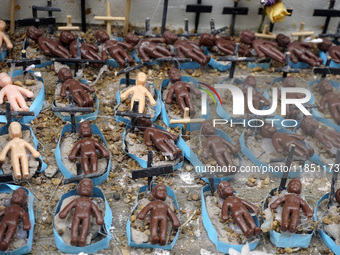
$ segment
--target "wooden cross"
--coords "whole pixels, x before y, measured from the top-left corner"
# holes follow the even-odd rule
[[[234,6],[232,7],[224,7],[222,13],[223,14],[233,15],[232,16],[230,28],[230,35],[232,36],[234,35],[234,31],[236,19],[237,14],[238,15],[247,15],[248,13],[248,8],[246,7],[238,7],[238,0],[234,0]]]
[[[15,31],[15,0],[11,0],[10,15],[10,33],[12,33],[12,35]]]
[[[296,37],[296,36],[298,37],[298,41],[302,41],[303,38],[308,36],[312,36],[314,35],[314,31],[304,31],[304,28],[305,22],[301,22],[300,25],[299,32],[292,32],[291,35],[292,37]]]
[[[78,31],[80,30],[79,26],[73,26],[71,20],[71,15],[67,15],[67,25],[65,26],[58,27],[58,30],[73,31]]]
[[[205,119],[191,119],[189,116],[189,112],[190,112],[188,107],[185,107],[185,109],[183,119],[170,119],[170,124],[183,124],[183,135],[185,135],[187,131],[187,124],[192,123],[201,123],[205,121]]]
[[[269,33],[269,26],[266,24],[264,27],[263,31],[261,32],[263,33],[255,33],[255,36],[258,37],[266,39],[275,39],[276,37],[277,36],[271,33]]]
[[[330,0],[328,11],[327,9],[314,9],[313,16],[314,16],[326,17],[325,23],[322,32],[322,34],[326,34],[327,32],[328,27],[331,17],[340,17],[340,10],[336,10],[332,8],[334,8],[335,0]]]
[[[212,11],[212,5],[202,5],[202,0],[197,0],[197,4],[191,4],[186,6],[186,12],[192,12],[196,13],[195,18],[195,33],[197,33],[197,31],[199,23],[200,17],[200,13],[211,13]]]

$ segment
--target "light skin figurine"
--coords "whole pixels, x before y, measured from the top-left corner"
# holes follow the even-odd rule
[[[326,103],[328,106],[328,108],[333,118],[338,125],[340,125],[340,96],[337,94],[333,92],[333,88],[331,84],[328,80],[322,80],[319,85],[319,90],[322,96],[322,98],[320,102],[319,109],[320,111],[324,111]]]
[[[8,49],[12,49],[13,47],[13,45],[7,35],[4,33],[6,28],[6,23],[2,20],[0,20],[0,49],[3,43],[5,43],[7,48]]]
[[[25,179],[29,177],[29,164],[26,149],[29,150],[34,158],[38,158],[41,154],[30,144],[22,139],[22,135],[21,124],[17,122],[12,122],[8,128],[11,141],[6,144],[2,151],[0,155],[0,162],[5,161],[6,155],[11,150],[11,162],[13,169],[15,179],[19,180],[23,177]]]
[[[158,244],[162,246],[166,244],[166,237],[168,221],[168,215],[172,222],[173,226],[177,228],[181,225],[176,215],[166,203],[164,202],[167,194],[167,190],[164,184],[158,184],[153,187],[152,191],[152,195],[155,200],[146,205],[141,211],[138,215],[138,219],[143,220],[150,210],[151,212],[151,221],[150,225],[151,239],[151,244],[155,245]]]
[[[262,231],[255,223],[253,219],[248,210],[248,209],[252,211],[256,214],[259,214],[259,209],[258,207],[243,199],[234,196],[234,190],[227,181],[221,181],[217,187],[217,193],[220,198],[224,200],[222,207],[221,218],[225,221],[229,219],[229,212],[231,213],[232,217],[238,226],[239,226],[246,237],[249,238],[256,236]]]
[[[277,199],[270,205],[270,209],[276,209],[280,204],[284,203],[283,211],[282,212],[282,216],[281,231],[285,231],[289,230],[290,233],[295,233],[297,228],[298,221],[300,214],[300,209],[301,207],[305,214],[310,219],[313,215],[313,211],[304,200],[300,197],[302,186],[301,182],[297,179],[292,179],[289,183],[287,188],[288,194],[282,196]]]
[[[29,111],[29,108],[26,103],[25,99],[23,95],[28,98],[32,98],[34,94],[29,90],[12,84],[12,80],[8,74],[4,72],[3,72],[1,73],[0,74],[0,88],[1,86],[0,95],[0,104],[3,104],[4,100],[4,97],[6,97],[8,102],[10,103],[11,107],[14,111]]]
[[[147,89],[145,86],[147,77],[143,72],[139,72],[137,75],[136,80],[136,85],[132,86],[121,94],[120,97],[122,101],[126,100],[129,95],[132,94],[131,103],[131,109],[132,111],[134,101],[138,101],[139,103],[138,109],[139,113],[143,113],[145,108],[145,98],[146,96],[149,100],[151,106],[156,106],[156,102],[151,94]]]
[[[25,189],[18,189],[13,192],[11,199],[11,205],[1,210],[0,211],[0,216],[2,220],[0,224],[0,250],[5,252],[8,248],[10,243],[14,236],[18,226],[19,220],[22,219],[23,225],[23,230],[27,231],[31,229],[31,225],[28,214],[23,208],[25,206],[27,199],[27,195]]]
[[[290,58],[293,63],[297,63],[298,61],[302,61],[313,67],[318,66],[322,64],[323,60],[319,58],[309,50],[313,47],[313,43],[301,42],[296,41],[291,43],[288,46],[287,51],[291,53]]]
[[[73,98],[76,103],[81,107],[93,107],[94,103],[92,99],[90,97],[86,92],[87,91],[91,93],[94,93],[95,91],[94,87],[88,85],[81,82],[77,80],[73,79],[73,76],[69,69],[65,67],[64,67],[59,70],[58,75],[59,80],[63,83],[61,88],[60,95],[61,97],[65,98],[67,94],[66,91],[69,91]]]
[[[102,145],[97,141],[91,138],[92,134],[91,124],[87,121],[84,121],[79,124],[78,129],[78,133],[83,139],[77,142],[71,151],[68,159],[72,161],[76,159],[77,154],[80,150],[81,157],[81,161],[82,169],[86,175],[91,173],[98,172],[97,165],[97,155],[96,148],[104,158],[108,158],[110,155],[108,150]]]
[[[244,89],[242,90],[245,97],[245,102],[246,108],[250,113],[248,106],[247,93],[248,95],[248,87],[252,87],[252,99],[253,105],[255,109],[259,109],[260,105],[260,101],[263,100],[264,102],[264,106],[269,106],[270,104],[270,102],[265,98],[263,94],[256,89],[257,84],[256,81],[255,77],[251,75],[250,75],[246,77],[244,81]]]
[[[62,219],[66,218],[70,211],[75,207],[74,214],[72,219],[71,234],[71,245],[75,246],[77,245],[81,247],[86,246],[86,238],[89,230],[90,224],[90,220],[91,212],[93,213],[96,219],[96,223],[99,225],[104,225],[104,219],[99,209],[93,201],[89,198],[92,194],[93,186],[92,180],[88,178],[84,178],[79,182],[77,190],[78,194],[80,197],[72,201],[59,213],[59,217]],[[82,229],[79,231],[80,224]]]

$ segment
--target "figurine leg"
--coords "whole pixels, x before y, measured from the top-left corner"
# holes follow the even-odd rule
[[[290,213],[291,213],[290,210],[289,210],[284,207],[282,213],[282,220],[281,229],[282,231],[286,231],[288,230],[288,226],[290,225],[288,225]]]
[[[10,243],[13,238],[17,228],[17,226],[13,225],[9,225],[5,235],[5,237],[1,243],[0,244],[1,249],[6,250],[8,249]]]
[[[28,107],[24,98],[22,97],[18,97],[17,100],[17,102],[20,108],[24,111],[29,111],[29,107]]]
[[[93,101],[85,91],[81,91],[80,93],[82,98],[83,98],[84,106],[91,107],[93,106]]]
[[[82,220],[82,224],[80,236],[78,245],[82,247],[86,245],[86,239],[88,232],[90,224],[90,218],[88,217],[89,218],[85,218]]]
[[[14,110],[12,111],[19,111],[21,110],[20,107],[19,107],[17,102],[16,99],[12,98],[9,98],[8,100],[10,104],[12,109]]]
[[[232,158],[229,152],[227,151],[226,150],[223,154],[223,156],[225,160],[227,166],[232,166],[233,164]]]
[[[217,164],[221,167],[226,166],[224,159],[222,154],[218,154],[216,155],[213,151],[212,155],[213,153],[213,158],[216,160]]]
[[[70,244],[74,246],[76,246],[78,243],[78,233],[80,222],[79,218],[77,217],[73,217],[72,221],[71,232],[71,240]]]
[[[154,244],[158,244],[159,240],[158,231],[159,220],[153,217],[151,217],[150,227],[151,243],[151,244],[156,245]]]
[[[256,225],[251,215],[249,214],[251,213],[246,212],[244,215],[244,217],[247,223],[251,230],[252,228],[254,232],[253,235],[256,236],[261,232],[261,229],[258,227]]]
[[[164,245],[166,244],[166,240],[167,224],[167,219],[165,218],[161,220],[160,221],[159,233],[160,235],[159,243],[160,245]]]
[[[297,225],[300,214],[300,209],[293,209],[292,212],[290,223],[289,232],[294,233],[296,232]]]
[[[21,179],[21,174],[20,165],[19,158],[15,156],[14,157],[14,153],[12,153],[11,160],[13,170],[15,178],[18,180]]]
[[[183,113],[184,113],[186,105],[185,106],[184,98],[182,97],[178,97],[180,98],[176,98],[176,100],[182,112]]]
[[[97,157],[94,153],[93,157],[92,155],[90,159],[91,161],[92,173],[96,172],[98,171],[97,166]]]
[[[7,225],[3,223],[1,224],[0,225],[0,244],[2,242],[4,235],[5,232],[7,228]]]
[[[86,175],[92,173],[90,172],[89,163],[89,158],[86,156],[82,156],[81,158],[81,162],[83,171]]]
[[[139,101],[139,105],[138,109],[139,113],[143,113],[145,108],[145,101],[141,100]]]
[[[188,95],[184,98],[186,102],[187,107],[189,107],[190,113],[194,115],[195,114],[195,110],[193,105],[192,102],[190,95],[190,94]]]
[[[178,148],[177,147],[171,140],[164,140],[165,143],[169,149],[171,154],[172,154],[175,159],[177,156],[181,155],[182,151]]]
[[[241,229],[244,234],[247,238],[251,238],[253,236],[254,232],[254,230],[248,227],[248,226],[245,221],[243,217],[245,215],[240,215],[234,219],[237,224]]]
[[[29,165],[27,157],[21,157],[20,161],[21,163],[22,177],[25,179],[29,177]]]
[[[80,93],[73,93],[72,95],[75,102],[81,107],[85,107],[85,99],[84,101],[80,95]]]

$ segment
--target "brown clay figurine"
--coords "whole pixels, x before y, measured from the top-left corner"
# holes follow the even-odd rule
[[[258,110],[259,110],[261,100],[264,101],[264,106],[269,106],[270,104],[270,102],[265,98],[263,94],[256,89],[257,83],[255,77],[251,75],[249,75],[245,78],[244,82],[243,95],[244,93],[246,109],[250,112],[249,110],[247,97],[248,91],[248,87],[252,87],[252,99],[253,107]]]
[[[275,39],[275,40],[278,45],[278,46],[283,47],[287,47],[290,43],[291,42],[289,37],[283,34],[278,34]]]
[[[29,150],[34,158],[38,158],[40,155],[40,153],[34,149],[34,147],[25,140],[21,139],[22,135],[21,124],[17,122],[12,122],[8,128],[11,141],[6,144],[2,151],[0,155],[0,162],[5,161],[6,155],[11,150],[11,162],[13,169],[15,179],[19,180],[22,176],[25,180],[29,175],[29,164],[26,149]]]
[[[215,135],[216,130],[212,123],[208,119],[201,124],[201,131],[202,133],[206,138],[205,142],[203,146],[203,156],[208,159],[210,150],[211,148],[212,156],[216,161],[219,166],[222,167],[234,166],[234,164],[232,158],[230,154],[231,152],[231,154],[235,155],[238,151],[237,147],[228,141],[220,137]],[[229,154],[228,148],[230,152]]]
[[[252,41],[252,45],[255,50],[260,58],[265,58],[265,56],[267,56],[281,63],[284,63],[285,59],[285,57],[283,53],[277,48],[278,46],[279,45],[275,42],[261,39],[257,39]]]
[[[340,206],[340,188],[336,191],[335,196],[336,201]]]
[[[3,100],[5,96],[6,97],[11,106],[11,108],[15,111],[29,111],[29,108],[26,103],[25,99],[23,95],[29,98],[32,98],[34,94],[29,90],[12,84],[12,80],[8,74],[4,72],[0,73],[0,87],[2,88],[0,92],[0,104],[3,104]]]
[[[309,148],[309,149],[302,143],[301,142],[306,138],[303,136],[298,134],[292,133],[277,133],[277,132],[276,128],[266,123],[261,127],[261,131],[260,132],[262,136],[268,138],[272,138],[272,142],[274,147],[277,152],[282,153],[283,151],[288,152],[291,144],[295,144],[296,148],[295,147],[294,155],[299,156],[303,156],[307,158],[311,157],[314,153],[314,149],[313,148]]]
[[[82,247],[86,245],[86,239],[88,232],[90,224],[90,220],[91,212],[93,213],[96,219],[96,223],[99,225],[104,225],[104,219],[100,211],[94,202],[88,198],[92,195],[93,185],[92,180],[88,178],[84,178],[79,182],[77,190],[78,194],[80,197],[73,200],[59,213],[59,217],[62,219],[66,218],[70,211],[75,207],[74,214],[72,219],[71,234],[71,245],[75,246],[77,245]],[[79,228],[81,224],[80,236],[79,233]]]
[[[146,205],[141,211],[138,215],[138,219],[143,220],[148,212],[151,211],[151,222],[150,224],[151,244],[155,245],[158,244],[162,246],[166,244],[166,237],[168,222],[168,215],[172,223],[172,225],[177,228],[181,225],[176,215],[166,203],[164,202],[166,198],[167,192],[166,186],[162,183],[154,186],[152,190],[152,195],[155,200]]]
[[[286,118],[291,119],[299,119],[300,110],[296,108],[292,108],[291,106],[293,105],[286,105]],[[296,87],[296,81],[294,77],[290,76],[284,78],[282,85],[284,87]],[[299,99],[304,97],[304,95],[300,93],[292,92],[294,93],[287,93],[286,96],[287,99]]]
[[[246,237],[249,238],[256,236],[262,231],[255,223],[253,219],[248,210],[248,209],[252,211],[256,214],[259,214],[259,209],[258,207],[243,199],[234,196],[234,190],[227,181],[221,181],[217,187],[217,193],[220,198],[224,200],[222,207],[221,218],[225,221],[229,219],[229,210],[233,219],[240,228]]]
[[[270,209],[276,209],[280,204],[284,203],[282,214],[281,231],[285,231],[289,230],[289,232],[294,233],[296,232],[299,217],[300,213],[300,209],[301,207],[305,214],[310,219],[313,215],[313,211],[304,200],[300,197],[302,186],[301,182],[297,179],[292,179],[289,183],[287,188],[288,194],[283,195],[270,204]]]
[[[27,195],[25,190],[19,188],[13,192],[10,202],[11,205],[1,210],[0,211],[0,216],[2,220],[0,224],[0,250],[5,252],[8,248],[10,243],[13,238],[18,226],[19,220],[22,219],[23,225],[23,230],[27,231],[31,229],[31,225],[28,214],[23,208],[25,206],[27,199]]]
[[[12,49],[13,47],[13,45],[7,35],[4,33],[6,28],[6,23],[2,20],[0,20],[0,48],[2,47],[3,43],[5,43],[7,48],[8,49]]]
[[[240,40],[241,42],[246,44],[251,45],[252,43],[255,39],[255,33],[251,31],[247,30],[245,30],[241,32],[240,36]]]
[[[298,61],[302,61],[313,67],[318,66],[322,64],[323,60],[314,55],[310,50],[313,46],[313,44],[311,43],[294,41],[288,45],[287,51],[291,53],[290,58],[292,62],[296,64]]]
[[[183,114],[186,107],[188,107],[189,108],[191,113],[195,113],[195,110],[192,103],[191,97],[191,93],[193,93],[197,96],[201,95],[200,94],[199,90],[194,86],[188,83],[184,82],[182,82],[181,74],[179,70],[175,68],[172,68],[169,72],[169,79],[172,84],[173,84],[168,93],[165,101],[167,104],[171,104],[172,102],[173,95],[175,94],[176,99],[177,103],[180,107],[180,108]]]
[[[319,85],[319,90],[322,96],[322,98],[320,102],[319,109],[320,111],[324,111],[326,103],[328,106],[328,108],[332,116],[337,124],[340,125],[340,96],[337,94],[333,92],[333,88],[331,84],[328,80],[322,80]]]
[[[94,87],[88,85],[81,82],[77,80],[73,79],[73,76],[69,69],[65,67],[64,67],[59,70],[58,75],[59,80],[63,83],[61,88],[60,95],[62,98],[66,97],[66,91],[69,91],[73,98],[76,103],[81,107],[93,107],[94,103],[93,101],[86,92],[87,91],[91,93],[94,93],[95,91]]]
[[[137,75],[136,80],[136,85],[132,86],[121,94],[120,97],[122,101],[126,100],[127,97],[131,94],[132,94],[131,103],[131,109],[132,111],[134,101],[138,101],[139,105],[138,109],[139,113],[143,113],[145,108],[145,96],[149,99],[151,106],[156,106],[156,102],[151,94],[145,86],[147,77],[143,72],[139,72]]]
[[[107,149],[97,141],[91,138],[92,134],[91,124],[87,121],[84,121],[79,124],[78,128],[78,132],[83,139],[77,142],[71,151],[69,156],[69,160],[74,161],[78,152],[80,149],[81,157],[81,163],[83,171],[86,175],[92,173],[97,172],[97,155],[96,148],[104,158],[108,158],[110,155]]]

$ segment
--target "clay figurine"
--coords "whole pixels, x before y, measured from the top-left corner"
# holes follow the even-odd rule
[[[240,36],[240,40],[241,42],[246,44],[251,45],[252,43],[255,39],[255,33],[252,33],[254,32],[247,30],[245,30],[241,32]]]
[[[302,185],[299,179],[294,179],[289,182],[287,189],[288,193],[280,197],[270,204],[270,207],[272,210],[277,208],[280,204],[284,203],[282,214],[281,231],[285,231],[289,230],[290,233],[295,233],[297,228],[298,221],[300,213],[300,209],[301,207],[305,214],[310,219],[313,215],[313,211],[304,200],[300,197]]]
[[[17,122],[12,122],[8,128],[9,134],[11,141],[6,144],[2,151],[0,155],[0,162],[5,161],[6,155],[11,150],[11,162],[13,169],[15,179],[19,180],[22,176],[25,179],[29,177],[29,164],[26,149],[29,150],[34,158],[38,158],[40,155],[40,153],[34,149],[34,147],[25,140],[21,139],[22,135],[21,124]]]
[[[121,67],[126,67],[125,59],[129,59],[129,64],[132,65],[134,64],[134,61],[132,57],[128,55],[128,53],[123,49],[125,48],[130,50],[134,46],[128,43],[115,40],[110,40],[110,36],[103,30],[100,30],[96,32],[96,38],[97,38],[99,42],[103,43],[103,48],[102,57],[105,62],[108,58],[108,54],[118,62]]]
[[[247,238],[250,238],[258,235],[261,231],[260,227],[256,226],[254,221],[248,210],[248,209],[252,211],[256,214],[259,214],[259,209],[258,207],[243,199],[234,196],[234,190],[227,181],[221,181],[217,187],[217,193],[220,198],[224,200],[222,207],[221,218],[225,221],[229,219],[229,210],[233,219],[236,223],[241,229],[244,234]]]
[[[336,191],[335,196],[336,201],[340,206],[340,188]]]
[[[340,133],[333,130],[323,128],[319,128],[319,121],[315,120],[308,116],[303,118],[300,124],[300,128],[303,130],[306,135],[315,136],[326,148],[331,149],[333,146],[337,148],[340,148]]]
[[[168,93],[165,101],[167,104],[171,104],[172,102],[173,95],[175,94],[176,99],[177,103],[180,107],[180,108],[183,114],[186,107],[190,108],[190,112],[194,114],[195,112],[191,98],[191,93],[193,93],[197,96],[201,95],[200,94],[200,91],[194,86],[188,83],[184,82],[182,82],[181,74],[179,70],[175,68],[172,68],[169,72],[169,79],[172,84],[173,84]]]
[[[0,251],[6,251],[9,247],[9,245],[15,234],[19,223],[19,220],[22,219],[23,225],[23,230],[28,231],[31,229],[31,225],[28,214],[23,208],[27,201],[27,194],[25,190],[19,188],[13,192],[10,202],[11,205],[1,210],[0,211],[0,216],[2,219],[0,225]]]
[[[291,42],[289,37],[283,34],[278,34],[275,39],[275,40],[278,45],[278,46],[283,47],[284,47],[284,48],[288,46]]]
[[[84,121],[79,124],[78,129],[78,133],[83,139],[77,142],[71,151],[69,157],[71,161],[75,160],[77,154],[80,150],[81,158],[81,165],[83,170],[86,175],[91,173],[98,172],[97,165],[97,155],[96,148],[104,158],[108,158],[110,155],[108,150],[102,145],[97,141],[91,138],[92,134],[91,124],[87,121]]]
[[[8,74],[4,72],[3,72],[1,73],[0,74],[0,87],[2,88],[0,91],[0,104],[3,104],[4,97],[6,97],[8,102],[10,103],[11,107],[14,111],[29,111],[29,107],[27,105],[24,96],[23,98],[23,94],[25,97],[32,98],[34,94],[29,90],[12,84],[12,80]]]
[[[122,101],[126,100],[127,97],[131,94],[132,94],[131,103],[131,109],[132,111],[134,101],[138,101],[139,103],[138,109],[139,113],[143,113],[145,108],[145,96],[149,99],[151,107],[152,106],[156,106],[156,102],[151,94],[145,86],[147,77],[143,72],[139,72],[137,75],[136,80],[136,85],[132,86],[121,94],[120,97]]]
[[[73,75],[67,67],[64,67],[59,70],[58,75],[59,80],[63,83],[61,88],[60,95],[61,97],[65,98],[67,94],[66,95],[66,91],[69,91],[73,98],[76,103],[81,107],[93,107],[94,103],[93,101],[86,92],[87,91],[91,93],[94,93],[95,91],[94,87],[90,86],[79,81],[75,79],[73,79]]]
[[[7,49],[12,49],[13,47],[13,45],[7,35],[4,33],[6,28],[6,23],[2,20],[0,20],[0,48],[2,47],[3,43],[6,44]]]
[[[216,128],[213,125],[208,119],[201,124],[201,132],[206,138],[205,142],[203,146],[203,157],[208,158],[210,150],[213,158],[214,158],[219,166],[222,167],[234,166],[234,164],[230,153],[234,155],[236,154],[238,150],[237,147],[228,141],[220,137],[215,135]]]
[[[328,80],[322,80],[319,85],[319,90],[322,96],[322,98],[320,102],[319,109],[320,111],[324,111],[326,103],[328,106],[328,108],[333,118],[338,125],[340,125],[340,96],[337,94],[333,92],[333,88],[331,84]]]
[[[303,136],[298,134],[292,133],[277,133],[277,131],[275,127],[271,125],[266,123],[261,127],[261,131],[260,132],[262,136],[268,138],[272,138],[272,142],[275,149],[278,153],[282,153],[283,151],[288,152],[291,144],[295,144],[296,148],[295,147],[294,155],[308,158],[310,157],[314,154],[314,150],[313,148],[309,148],[309,149],[302,143],[301,142],[306,138]]]
[[[99,209],[95,203],[89,198],[92,194],[93,186],[91,179],[87,178],[83,178],[79,183],[77,189],[78,194],[80,197],[73,200],[59,213],[59,217],[62,219],[66,218],[70,211],[75,207],[74,214],[72,219],[71,234],[71,245],[75,246],[77,245],[81,247],[86,246],[86,239],[90,225],[90,220],[91,212],[93,213],[96,219],[96,223],[99,225],[104,225],[104,219]],[[79,233],[79,228],[81,224],[80,236]]]
[[[248,111],[249,112],[247,96],[248,92],[248,87],[252,87],[252,99],[253,107],[258,110],[259,110],[261,100],[264,101],[264,106],[269,106],[270,104],[270,102],[265,98],[263,94],[256,89],[257,83],[255,77],[251,75],[248,75],[245,79],[243,85],[244,83],[243,93],[245,98],[245,102],[246,108]]]
[[[150,224],[151,244],[155,245],[158,244],[162,246],[166,244],[166,238],[168,222],[168,215],[172,223],[172,225],[177,228],[181,225],[176,215],[164,201],[166,200],[167,190],[165,185],[161,183],[154,186],[152,190],[152,195],[155,200],[146,205],[141,211],[138,215],[138,219],[143,220],[148,212],[151,211],[151,220]]]
[[[311,43],[294,41],[288,45],[287,51],[291,53],[290,58],[293,63],[298,63],[298,61],[302,61],[313,67],[318,66],[322,64],[323,60],[314,55],[310,50],[313,46],[313,44]]]
[[[265,58],[265,56],[267,56],[281,63],[284,63],[285,61],[285,57],[283,53],[277,48],[278,46],[279,45],[275,42],[261,39],[257,39],[252,41],[252,45],[255,50],[260,58]]]
[[[286,105],[286,118],[298,120],[301,112],[299,109],[291,107],[294,105]],[[296,81],[294,77],[290,76],[289,76],[285,78],[284,79],[282,85],[284,87],[296,87]],[[287,93],[286,96],[287,99],[299,99],[304,97],[304,95],[303,94],[294,92],[295,93]]]

